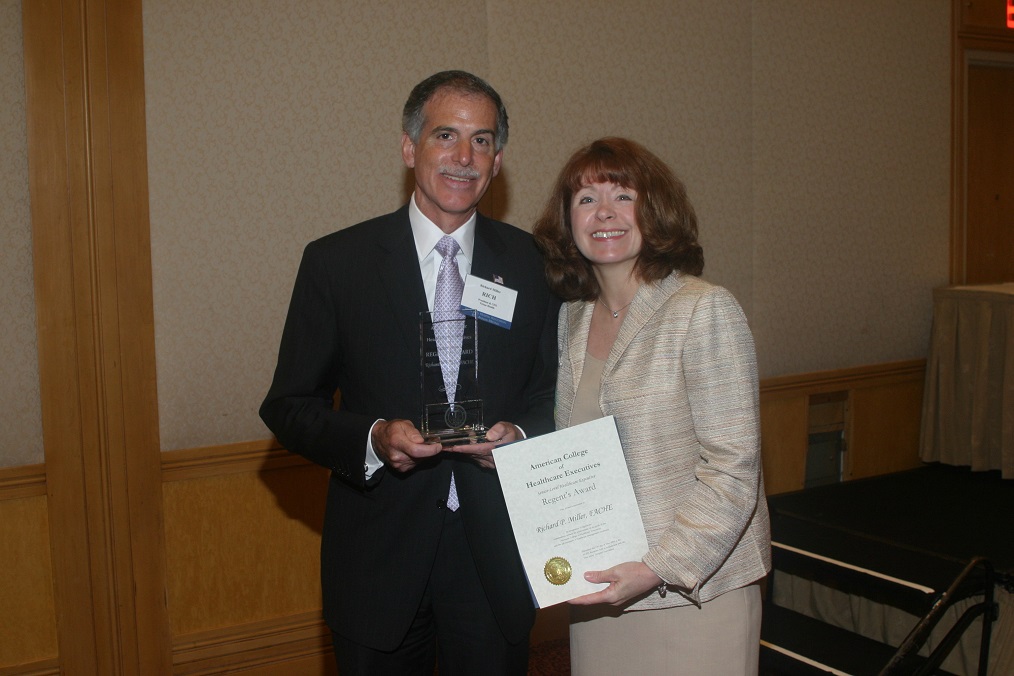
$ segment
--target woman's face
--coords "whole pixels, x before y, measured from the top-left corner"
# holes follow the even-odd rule
[[[637,223],[636,210],[637,193],[632,189],[609,182],[598,182],[584,185],[574,194],[570,207],[572,234],[579,250],[594,266],[621,266],[632,270],[642,247],[642,237]]]

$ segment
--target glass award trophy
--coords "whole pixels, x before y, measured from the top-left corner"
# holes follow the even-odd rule
[[[423,312],[420,317],[420,346],[422,409],[420,430],[427,443],[441,443],[444,447],[485,442],[486,429],[483,418],[483,403],[478,391],[477,326],[476,312],[472,310],[461,312]],[[441,350],[437,342],[444,346],[446,368],[441,367]],[[457,367],[456,377],[454,373],[455,360]]]

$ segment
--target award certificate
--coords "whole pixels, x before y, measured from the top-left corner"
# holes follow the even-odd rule
[[[587,582],[582,575],[589,570],[603,570],[623,562],[640,560],[648,551],[647,541],[613,417],[609,416],[553,433],[499,447],[493,450],[497,470],[525,571],[537,606],[545,607],[604,589],[606,584]]]

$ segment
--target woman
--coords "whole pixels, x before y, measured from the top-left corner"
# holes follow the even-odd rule
[[[608,584],[607,588],[571,601],[571,657],[573,674],[757,674],[761,595],[757,583],[770,568],[770,532],[761,469],[756,361],[752,337],[741,309],[729,291],[700,280],[704,254],[697,240],[696,218],[681,183],[662,161],[639,144],[625,139],[605,137],[574,153],[563,169],[551,197],[533,232],[545,256],[550,285],[566,302],[559,317],[559,364],[556,422],[559,429],[607,415],[614,415],[650,547],[643,559],[584,574],[588,581]]]

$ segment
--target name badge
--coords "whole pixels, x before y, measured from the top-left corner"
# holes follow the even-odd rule
[[[465,282],[461,303],[461,309],[475,311],[478,319],[509,329],[511,326],[517,298],[517,291],[500,284],[470,275],[468,275]]]

